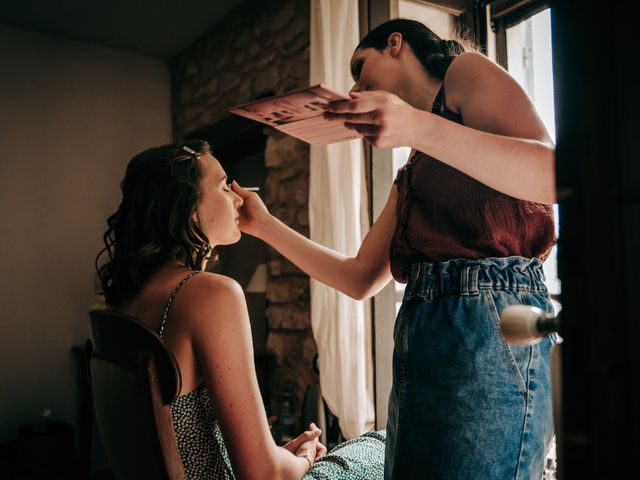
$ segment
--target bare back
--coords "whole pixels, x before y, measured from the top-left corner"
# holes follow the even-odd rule
[[[167,313],[162,336],[168,348],[176,359],[182,376],[182,384],[180,395],[192,392],[203,382],[202,372],[195,356],[191,339],[191,333],[188,328],[188,323],[181,320],[193,306],[184,301],[184,292],[177,290]],[[191,272],[189,269],[175,266],[167,266],[162,268],[149,279],[135,298],[120,310],[136,318],[157,333],[161,331],[164,313],[170,299],[178,284]]]

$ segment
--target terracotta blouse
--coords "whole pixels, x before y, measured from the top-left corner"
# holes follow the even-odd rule
[[[399,195],[397,203],[397,225],[390,246],[390,259],[392,274],[397,281],[407,282],[407,267],[416,262],[441,262],[456,258],[480,258],[518,256],[545,260],[556,241],[552,206],[517,199],[496,191],[461,172],[421,152],[416,152],[404,167],[399,170],[395,182]],[[445,108],[444,84],[435,100],[431,111],[451,121],[463,124],[461,116]]]

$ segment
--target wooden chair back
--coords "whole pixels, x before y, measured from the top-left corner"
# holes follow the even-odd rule
[[[181,377],[176,361],[157,334],[134,318],[110,309],[94,309],[90,313],[93,340],[88,340],[85,348],[96,420],[108,461],[117,479],[123,480],[147,478],[174,480],[185,478],[184,469],[180,458],[172,422],[170,403],[174,401],[181,389]]]

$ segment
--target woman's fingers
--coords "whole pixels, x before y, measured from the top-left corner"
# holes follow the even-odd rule
[[[360,134],[364,136],[377,136],[380,132],[380,127],[375,125],[360,124],[356,124],[349,122],[345,122],[345,127],[354,130]]]
[[[245,200],[254,193],[243,188],[234,180],[233,180],[231,184],[231,187],[234,192],[244,200]]]
[[[294,452],[300,448],[300,446],[306,442],[314,440],[319,437],[320,433],[320,429],[314,429],[316,430],[311,429],[304,432],[289,442],[283,447],[290,451]]]
[[[315,436],[313,432],[307,431],[305,431],[297,437],[289,442],[287,445],[290,445],[291,447],[294,451],[296,450],[304,443],[315,438]]]
[[[313,422],[309,424],[309,430],[315,432],[313,433],[317,435],[315,436],[319,436],[321,433],[321,429],[316,426]]]
[[[327,449],[322,443],[318,442],[316,448],[316,454],[315,458],[316,460],[326,455],[327,453]]]
[[[360,92],[350,100],[342,100],[328,104],[327,107],[326,112],[331,113],[362,113],[376,110],[387,103],[392,95],[387,92],[381,91],[373,91],[371,92]]]
[[[409,145],[407,134],[407,120],[417,110],[395,95],[384,91],[366,91],[364,92],[352,92],[350,95],[353,99],[336,102],[329,104],[324,114],[325,118],[332,121],[343,121],[345,127],[354,130],[372,145],[379,148]]]
[[[304,443],[293,453],[297,456],[305,456],[310,462],[310,467],[315,463],[317,450],[316,446],[317,442],[317,439],[313,439],[315,440],[308,441]]]
[[[335,113],[327,112],[324,114],[324,118],[331,121],[346,121],[351,123],[364,124],[378,124],[382,123],[383,117],[379,110],[375,110],[362,113]]]

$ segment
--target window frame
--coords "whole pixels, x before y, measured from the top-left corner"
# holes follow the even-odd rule
[[[496,62],[508,71],[507,37],[506,33],[507,29],[549,8],[551,3],[549,0],[490,0],[482,2],[485,11],[489,10],[488,19],[492,30],[495,35],[496,49]],[[485,44],[486,42],[486,32],[485,34]]]

